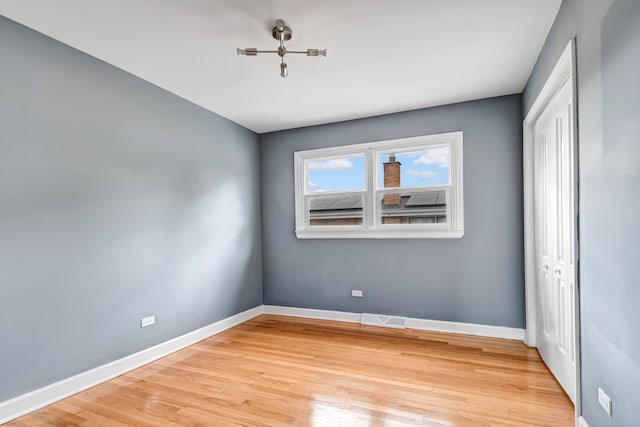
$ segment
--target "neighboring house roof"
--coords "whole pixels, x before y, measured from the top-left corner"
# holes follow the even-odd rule
[[[334,197],[325,197],[313,199],[310,200],[310,219],[327,219],[350,218],[361,218],[363,205],[362,198],[359,196],[352,196],[338,195]]]
[[[339,210],[350,209],[362,209],[363,205],[361,196],[349,196],[339,195],[334,197],[325,197],[313,199],[310,200],[310,210],[313,211]]]
[[[382,216],[438,216],[446,214],[446,193],[443,189],[436,191],[428,191],[402,196],[399,204],[384,206]],[[358,218],[362,217],[362,211],[363,205],[361,196],[341,195],[332,196],[325,196],[318,198],[310,199],[310,219]]]

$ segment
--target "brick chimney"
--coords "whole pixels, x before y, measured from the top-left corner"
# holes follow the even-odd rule
[[[383,163],[384,179],[384,188],[395,187],[400,187],[400,173],[401,163],[396,160],[395,154],[390,154],[388,162]],[[401,195],[399,194],[385,194],[383,205],[400,205]]]

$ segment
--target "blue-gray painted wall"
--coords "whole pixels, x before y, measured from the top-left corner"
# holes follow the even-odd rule
[[[524,327],[522,184],[522,153],[521,96],[515,95],[344,122],[263,134],[261,140],[264,302],[268,304],[357,312],[371,312],[443,320],[515,327]],[[299,240],[294,235],[294,191],[293,156],[295,151],[454,131],[464,131],[464,184],[465,236],[460,239],[334,239]],[[365,298],[351,298],[351,289],[363,289]]]
[[[262,303],[258,135],[109,65],[8,20],[0,16],[0,402],[164,341]],[[139,318],[154,314],[158,324],[141,330]]]
[[[637,427],[640,423],[640,310],[640,272],[638,268],[640,232],[640,2],[636,0],[565,0],[524,93],[524,115],[529,110],[555,63],[571,38],[575,37],[577,46],[579,152],[580,244],[580,270],[579,277],[581,293],[582,412],[590,427]],[[613,417],[609,418],[598,404],[598,386],[613,399]]]
[[[640,341],[638,337],[640,285],[636,264],[640,205],[638,170],[640,163],[639,124],[638,1],[630,0],[565,0],[525,91],[520,111],[520,97],[506,97],[262,135],[264,276],[261,271],[258,137],[249,131],[121,71],[0,17],[0,338],[0,363],[0,401],[166,340],[262,302],[262,276],[266,303],[352,311],[368,311],[520,327],[524,324],[521,205],[521,116],[526,114],[569,39],[577,36],[579,110],[581,251],[583,412],[591,427],[635,426],[640,415]],[[296,240],[293,231],[293,151],[439,132],[465,130],[466,237],[459,240]],[[596,403],[598,385],[614,399],[614,418],[609,420]],[[159,318],[156,326],[140,330],[138,318],[152,314]],[[365,298],[356,300],[348,296],[352,287],[365,289]]]

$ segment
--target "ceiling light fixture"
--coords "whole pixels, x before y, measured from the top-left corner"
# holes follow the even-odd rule
[[[273,38],[279,41],[280,45],[277,50],[259,50],[255,48],[237,49],[237,56],[256,56],[263,53],[276,53],[281,57],[280,72],[281,77],[285,78],[288,74],[288,68],[284,60],[285,54],[305,54],[308,56],[322,56],[326,57],[327,53],[326,49],[308,49],[305,51],[288,51],[284,45],[284,42],[290,40],[292,37],[292,29],[285,25],[284,19],[277,19],[272,30],[272,34]]]

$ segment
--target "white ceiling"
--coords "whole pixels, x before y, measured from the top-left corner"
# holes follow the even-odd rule
[[[350,119],[522,92],[562,0],[154,0],[0,0],[0,14],[116,66],[257,132],[263,132]],[[287,55],[289,78],[280,78],[278,56],[237,57],[236,47],[277,48],[277,43],[270,34],[275,18],[283,18],[293,31],[293,39],[286,44],[289,49],[328,48],[328,58]]]

